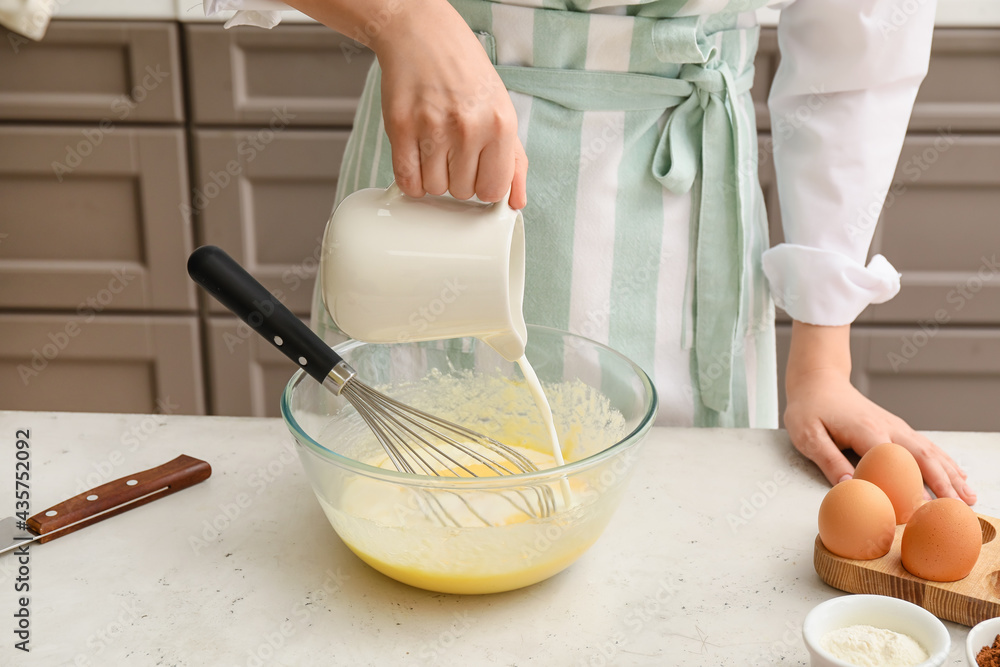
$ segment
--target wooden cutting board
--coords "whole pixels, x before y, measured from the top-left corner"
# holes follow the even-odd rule
[[[818,535],[815,542],[814,566],[823,581],[838,589],[852,593],[887,595],[909,601],[923,607],[940,618],[971,626],[987,619],[1000,616],[1000,541],[997,537],[1000,526],[1000,519],[977,514],[983,531],[983,546],[978,560],[972,572],[965,578],[955,582],[941,583],[918,578],[906,571],[901,564],[900,547],[904,525],[897,526],[892,548],[884,557],[871,560],[852,560],[835,555],[827,550]]]

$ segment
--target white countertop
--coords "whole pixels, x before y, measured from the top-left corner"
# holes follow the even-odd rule
[[[503,594],[465,597],[432,593],[399,584],[364,565],[340,542],[314,499],[283,423],[276,419],[0,412],[0,509],[12,509],[16,430],[30,429],[32,514],[95,485],[189,454],[212,463],[213,475],[205,482],[52,542],[30,547],[31,654],[16,652],[10,628],[0,641],[0,665],[394,665],[567,665],[747,666],[808,664],[799,628],[807,612],[818,603],[841,593],[822,583],[811,566],[817,508],[828,487],[815,469],[792,449],[783,431],[656,428],[647,439],[625,500],[602,538],[568,570],[535,586]],[[933,434],[967,468],[981,500],[976,510],[988,515],[1000,512],[1000,460],[1000,434]],[[15,605],[13,556],[0,556],[0,614],[9,624]],[[962,665],[965,628],[948,622],[954,644],[948,665]]]
[[[155,19],[189,21],[223,21],[231,17],[231,12],[210,18],[205,18],[201,0],[145,0],[138,2],[131,0],[56,0],[57,18]],[[940,27],[977,27],[1000,26],[1000,3],[996,0],[938,0],[936,24]],[[284,22],[313,22],[310,18],[296,11],[284,12]],[[763,25],[772,25],[776,23],[777,12],[764,10],[758,14]]]

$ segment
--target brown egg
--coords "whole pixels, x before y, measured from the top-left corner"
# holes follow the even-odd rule
[[[897,524],[906,523],[923,500],[924,487],[921,473],[918,465],[911,453],[902,446],[892,443],[885,443],[875,446],[862,457],[855,470],[854,478],[868,481],[879,487],[889,498],[893,506]]]
[[[901,561],[907,571],[920,578],[941,582],[957,581],[967,576],[976,564],[982,545],[982,528],[973,510],[961,500],[953,498],[938,498],[924,504],[916,510],[904,529],[901,545]]]
[[[890,550],[895,534],[895,513],[891,502],[882,490],[866,480],[849,479],[837,484],[828,492],[821,505],[818,518],[820,539],[830,552],[845,558],[867,560],[883,556]]]

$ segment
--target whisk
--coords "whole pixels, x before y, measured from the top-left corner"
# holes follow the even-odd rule
[[[208,245],[196,249],[188,259],[187,270],[192,279],[324,387],[350,403],[374,434],[397,470],[415,475],[478,477],[473,467],[483,466],[497,476],[538,471],[534,463],[513,448],[463,426],[445,420],[402,403],[361,383],[352,367],[222,249]],[[513,490],[517,498],[504,496],[515,508],[534,518],[544,518],[554,511],[554,500],[550,487],[534,487]],[[452,514],[435,497],[424,494],[429,506],[424,510],[446,525],[458,525]],[[455,494],[484,525],[490,523],[459,494]]]

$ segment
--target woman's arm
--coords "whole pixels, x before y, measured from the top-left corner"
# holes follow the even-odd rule
[[[397,184],[409,196],[450,193],[461,200],[475,195],[484,201],[499,202],[510,189],[510,205],[514,208],[525,207],[527,158],[517,136],[517,119],[510,97],[481,44],[458,13],[444,0],[286,0],[289,5],[373,49],[382,69],[382,108],[386,132],[392,147],[393,168]]]
[[[934,24],[935,2],[913,3],[912,11],[900,13],[895,0],[797,0],[782,10],[778,31],[782,58],[770,95],[775,166],[786,242],[764,253],[764,265],[775,299],[793,317],[792,342],[786,373],[785,425],[795,446],[818,465],[833,484],[854,471],[840,450],[849,447],[861,454],[880,442],[892,441],[907,447],[918,461],[926,482],[935,494],[976,501],[965,481],[965,474],[950,457],[900,419],[865,398],[851,385],[850,324],[867,305],[890,299],[899,289],[898,272],[880,255],[865,263],[875,228],[899,156],[916,93],[926,73]]]

